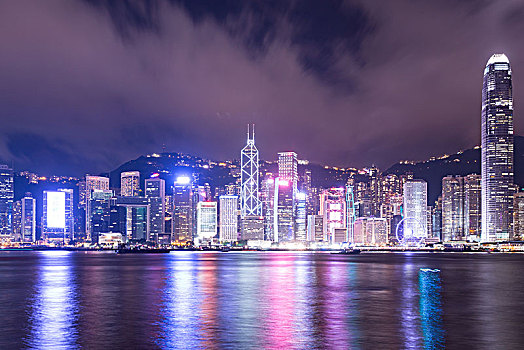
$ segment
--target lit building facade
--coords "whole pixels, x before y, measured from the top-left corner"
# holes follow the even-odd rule
[[[447,176],[442,179],[442,232],[444,241],[461,240],[465,239],[464,238],[464,181],[462,177],[458,176]]]
[[[159,242],[161,238],[165,236],[165,180],[158,178],[145,179],[145,195],[148,200],[149,206],[149,240],[153,242]],[[162,239],[162,243],[169,243],[171,239]]]
[[[281,181],[284,180],[289,181],[291,187],[295,190],[297,189],[298,179],[298,158],[297,153],[293,152],[279,152],[278,155],[278,176]]]
[[[267,174],[264,178],[262,182],[261,200],[264,219],[264,239],[269,241],[273,241],[275,237],[274,231],[275,213],[274,214],[275,203],[274,198],[276,190],[275,185],[275,180],[273,179],[271,174]]]
[[[139,196],[140,190],[140,172],[136,171],[121,172],[121,196],[126,197]]]
[[[223,195],[219,197],[220,211],[220,218],[219,222],[220,226],[219,233],[219,240],[222,242],[233,242],[238,240],[238,196],[234,195]]]
[[[92,190],[90,200],[89,224],[92,230],[91,233],[91,239],[92,243],[99,243],[100,234],[109,232],[111,209],[111,200],[113,196],[113,191],[109,190]]]
[[[464,204],[465,222],[464,226],[466,239],[470,241],[480,241],[481,235],[481,176],[476,174],[471,174],[464,177],[464,191],[465,197]]]
[[[427,237],[427,183],[423,180],[414,180],[406,180],[403,186],[403,210],[404,218],[409,218],[408,222],[411,227],[406,227],[406,231],[408,230],[418,237],[425,238]]]
[[[307,239],[306,211],[307,201],[307,196],[305,192],[296,192],[296,204],[295,227],[295,241],[305,242]]]
[[[193,240],[193,203],[192,186],[190,177],[182,176],[175,181],[173,188],[173,201],[174,209],[172,222],[173,238],[181,242]]]
[[[295,192],[291,181],[284,179],[276,178],[274,181],[275,190],[274,197],[274,203],[273,208],[277,208],[273,210],[274,218],[273,226],[275,233],[274,242],[288,242],[294,240],[294,232],[295,226],[294,221],[295,205],[294,196]]]
[[[13,170],[9,166],[1,164],[0,167],[0,239],[9,239],[12,233],[12,224],[14,193]]]
[[[481,132],[481,171],[482,179],[481,183],[482,191],[481,209],[482,213],[482,224],[481,241],[490,242],[510,239],[511,225],[511,214],[513,199],[513,179],[514,175],[513,160],[513,145],[513,122],[512,72],[508,58],[503,54],[494,54],[487,62],[484,72],[482,93]]]
[[[323,215],[308,215],[307,232],[307,240],[311,242],[320,242],[324,241],[324,236],[323,231],[324,227],[323,222]]]
[[[361,217],[356,219],[354,231],[354,235],[352,243],[358,245],[385,246],[388,242],[388,227],[386,219],[382,218],[366,217]]]
[[[79,186],[79,207],[83,210],[85,210],[85,231],[87,235],[87,239],[91,241],[92,230],[90,216],[91,211],[90,202],[92,192],[96,190],[105,191],[109,191],[110,178],[101,176],[85,175],[85,183],[83,186]]]
[[[73,196],[73,189],[59,189],[56,191],[43,191],[43,206],[42,235],[48,241],[54,241],[58,243],[68,243],[74,239],[74,219]]]
[[[22,204],[21,201],[14,201],[13,205],[12,216],[12,233],[10,239],[12,241],[17,242],[22,241],[21,235],[22,227],[21,229],[22,224],[21,219]]]
[[[30,193],[26,193],[26,195],[20,200],[21,206],[21,211],[20,216],[21,224],[20,229],[21,227],[21,240],[24,242],[36,242],[36,199],[32,197]]]
[[[133,240],[139,242],[143,242],[148,241],[150,236],[149,231],[150,225],[149,221],[150,215],[150,207],[148,198],[140,196],[121,196],[116,198],[114,205],[125,208],[125,225],[120,225],[125,227],[125,232],[123,233],[127,241]]]
[[[197,207],[197,237],[199,242],[209,241],[213,239],[217,234],[217,202],[198,202]]]
[[[241,240],[264,240],[264,218],[261,216],[244,216],[241,220]]]
[[[346,228],[346,203],[345,192],[343,188],[330,188],[332,189],[327,189],[322,192],[320,201],[321,203],[321,210],[320,214],[323,216],[324,232],[324,240],[330,242],[334,242],[335,228]]]
[[[524,192],[514,193],[513,202],[513,229],[514,237],[522,240],[524,237]]]

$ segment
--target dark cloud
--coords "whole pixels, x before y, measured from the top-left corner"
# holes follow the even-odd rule
[[[522,131],[521,110],[524,52],[519,35],[524,31],[522,3],[507,1],[261,1],[209,1],[199,0],[147,1],[55,0],[51,1],[19,0],[0,2],[0,116],[0,158],[15,162],[16,167],[48,172],[54,163],[59,171],[74,173],[107,171],[140,154],[167,149],[213,158],[237,158],[245,138],[245,126],[249,121],[257,124],[257,143],[264,159],[274,159],[276,151],[296,150],[302,159],[343,166],[389,165],[401,159],[421,159],[479,144],[481,83],[484,64],[493,52],[506,51],[513,65],[516,132]]]

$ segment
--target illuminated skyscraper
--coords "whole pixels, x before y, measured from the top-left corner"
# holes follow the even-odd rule
[[[323,226],[323,216],[321,215],[308,215],[307,220],[307,240],[313,242],[319,242],[324,241]]]
[[[14,196],[13,173],[12,169],[6,165],[0,165],[0,239],[5,238],[9,238],[12,232],[12,220],[13,202]]]
[[[447,176],[442,179],[442,232],[444,241],[459,240],[464,239],[464,179],[461,177]]]
[[[98,190],[105,191],[109,190],[109,178],[100,176],[86,175],[85,178],[85,185],[79,187],[79,207],[83,210],[85,210],[85,231],[87,234],[87,239],[90,240],[92,231],[90,215],[91,211],[90,204],[91,195],[94,190]]]
[[[263,213],[264,221],[264,239],[272,242],[275,238],[274,230],[275,216],[275,199],[274,197],[276,193],[275,188],[275,179],[272,178],[272,174],[266,174],[262,182],[261,200],[262,204]]]
[[[524,192],[514,193],[513,212],[513,233],[515,238],[524,239]]]
[[[465,223],[464,225],[466,238],[471,241],[480,241],[481,225],[481,176],[476,174],[471,174],[464,177],[464,188],[465,198],[464,207]]]
[[[295,218],[296,216],[295,225],[295,240],[298,241],[304,242],[307,240],[306,221],[306,211],[307,195],[303,192],[298,192],[296,195],[296,213]]]
[[[173,197],[174,211],[172,225],[174,239],[180,241],[189,241],[193,240],[193,202],[191,178],[186,176],[179,176],[175,182],[173,188]]]
[[[36,199],[32,197],[30,193],[26,193],[26,195],[21,200],[21,240],[24,242],[36,242]]]
[[[148,198],[141,196],[128,196],[126,197],[120,196],[115,198],[115,205],[125,208],[125,225],[120,225],[125,227],[125,232],[123,235],[127,241],[131,240],[142,241],[148,241],[150,236],[149,231],[150,227],[149,223],[150,213],[150,207]]]
[[[403,208],[404,218],[410,219],[406,221],[408,225],[405,230],[413,233],[416,237],[425,238],[427,237],[427,183],[423,180],[407,180],[403,186],[403,201],[404,199]]]
[[[247,145],[241,150],[241,212],[242,218],[246,216],[261,216],[261,203],[259,199],[259,152],[255,145],[254,125],[252,132],[248,125]]]
[[[274,241],[279,242],[291,241],[294,240],[294,196],[294,192],[291,184],[288,180],[277,178],[274,181],[274,193],[273,198],[274,200],[273,209],[274,220],[273,225],[275,233]]]
[[[199,243],[212,240],[216,236],[217,232],[217,202],[198,202],[197,207],[197,238]]]
[[[73,189],[59,189],[56,191],[43,191],[43,208],[42,235],[49,241],[55,241],[61,243],[69,243],[69,241],[74,240],[73,192]]]
[[[383,246],[388,243],[388,239],[387,224],[386,219],[382,218],[366,217],[361,217],[355,220],[354,234],[354,238],[352,243],[364,245]]]
[[[91,191],[96,190],[109,190],[109,178],[100,176],[86,175],[85,178],[85,186],[79,190],[79,200],[81,208],[85,206],[89,197],[90,199]]]
[[[22,241],[21,233],[22,229],[21,227],[22,225],[21,219],[22,205],[21,201],[14,201],[13,205],[12,216],[12,232],[10,240],[16,242]]]
[[[356,205],[354,196],[354,192],[353,181],[348,181],[348,183],[346,186],[346,217],[347,239],[348,242],[352,242],[353,238],[354,230],[354,224],[357,216],[356,209]]]
[[[346,228],[346,201],[344,188],[330,188],[332,189],[327,189],[322,192],[320,201],[321,203],[321,210],[320,214],[323,215],[324,233],[325,236],[324,241],[334,243],[335,228]]]
[[[134,196],[138,196],[140,191],[140,172],[136,171],[121,172],[121,196],[127,197]]]
[[[511,224],[511,214],[513,194],[513,178],[514,174],[513,163],[513,121],[512,72],[508,58],[503,54],[494,54],[487,62],[484,72],[482,95],[481,130],[482,152],[481,167],[482,179],[481,183],[482,191],[482,227],[481,240],[489,242],[510,239]]]
[[[238,201],[238,196],[234,195],[223,195],[219,197],[220,209],[220,224],[219,239],[221,242],[226,241],[230,242],[237,241],[238,237],[238,211],[237,207]]]
[[[278,172],[280,180],[285,180],[289,182],[295,192],[297,188],[298,178],[298,158],[297,153],[293,152],[279,152],[278,155]]]
[[[376,217],[380,217],[380,205],[382,201],[382,185],[381,187],[382,180],[381,175],[379,169],[373,166],[369,170],[369,193],[371,201],[371,216]]]
[[[145,179],[145,195],[148,200],[149,206],[149,240],[153,242],[159,242],[159,237],[164,236],[165,228],[165,180],[158,178]],[[169,243],[164,240],[164,243]]]
[[[111,199],[113,196],[113,191],[109,190],[93,190],[90,195],[89,204],[90,211],[89,212],[89,225],[91,228],[91,243],[99,243],[100,234],[110,232],[111,204]]]

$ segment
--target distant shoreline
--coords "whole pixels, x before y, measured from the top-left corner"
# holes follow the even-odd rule
[[[523,251],[499,251],[477,250],[472,250],[434,249],[430,248],[412,249],[407,248],[403,249],[397,248],[372,248],[374,249],[359,248],[362,253],[404,253],[408,252],[413,253],[465,253],[469,254],[473,253],[478,254],[509,253],[524,253]],[[116,249],[110,248],[94,248],[72,247],[26,247],[22,248],[16,247],[10,248],[0,248],[0,252],[17,251],[65,251],[88,252],[116,252]],[[310,252],[327,253],[340,251],[340,249],[284,249],[275,248],[271,249],[232,249],[228,252]],[[170,249],[169,253],[184,252],[219,252],[228,253],[222,251],[219,249],[210,249],[182,248],[180,249]]]

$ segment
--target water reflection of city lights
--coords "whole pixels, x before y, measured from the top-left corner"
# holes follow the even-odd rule
[[[444,349],[444,332],[442,326],[441,284],[440,277],[440,271],[437,269],[420,269],[419,274],[420,308],[420,313],[422,329],[424,340],[424,349]]]
[[[35,293],[32,302],[30,324],[31,333],[27,342],[30,348],[56,349],[63,348],[75,348],[78,336],[76,328],[76,323],[78,315],[78,302],[76,296],[76,282],[71,271],[72,265],[72,253],[65,251],[48,251],[39,253],[40,257],[39,272],[39,279],[35,288]]]

